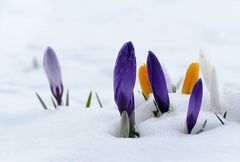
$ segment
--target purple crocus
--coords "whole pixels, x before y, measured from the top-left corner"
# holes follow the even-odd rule
[[[134,116],[134,97],[133,90],[135,85],[136,77],[136,61],[134,48],[132,42],[126,42],[120,50],[115,64],[114,75],[114,98],[119,110],[121,116],[123,111],[126,111],[128,115],[130,120],[133,120]]]
[[[58,59],[54,51],[51,47],[47,47],[47,48],[44,55],[43,64],[45,72],[49,81],[51,90],[53,95],[56,100],[58,105],[61,105],[62,103],[63,87],[62,80],[61,71]]]
[[[197,121],[197,120],[201,106],[202,101],[203,89],[202,81],[200,78],[195,85],[193,89],[192,93],[190,97],[189,105],[188,110],[186,122],[187,126],[187,130],[189,134],[190,134]]]
[[[149,80],[153,93],[158,109],[163,113],[168,111],[169,109],[169,99],[167,86],[165,78],[164,73],[160,64],[160,63],[157,58],[154,54],[153,52],[149,51],[147,61],[147,68]]]

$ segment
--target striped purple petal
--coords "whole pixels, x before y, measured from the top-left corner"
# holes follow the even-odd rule
[[[197,120],[201,106],[202,101],[203,89],[202,81],[200,78],[195,85],[193,89],[192,93],[190,97],[189,105],[188,110],[186,122],[187,124],[188,133],[190,134],[197,121]]]
[[[164,73],[160,64],[160,63],[154,53],[150,51],[149,52],[147,60],[147,66],[149,81],[152,88],[153,94],[157,105],[159,109],[162,113],[167,112],[169,109],[169,98],[167,86],[165,78]]]
[[[62,102],[63,88],[62,79],[60,65],[57,57],[54,51],[51,47],[47,47],[47,48],[44,55],[43,64],[45,72],[49,81],[50,86],[52,93],[56,100],[59,106]]]
[[[115,64],[114,75],[114,98],[119,110],[119,111],[121,115],[123,111],[127,112],[130,120],[134,110],[134,97],[133,90],[135,85],[136,77],[136,61],[134,48],[132,42],[126,42],[120,50]]]

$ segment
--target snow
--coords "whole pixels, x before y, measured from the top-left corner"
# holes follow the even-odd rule
[[[74,0],[67,1],[47,0],[0,0],[0,7],[0,96],[1,100],[0,105],[0,161],[9,162],[56,162],[82,162],[97,161],[102,162],[147,161],[182,161],[186,162],[211,161],[239,161],[240,112],[239,105],[240,97],[239,68],[240,34],[239,1],[235,0],[203,0],[199,1],[183,0],[153,0],[145,1],[141,0],[101,1],[94,0],[90,1]],[[174,85],[183,77],[190,63],[198,60],[200,48],[215,67],[220,88],[222,109],[228,112],[227,118],[223,126],[210,109],[210,100],[208,90],[204,86],[204,95],[202,107],[198,121],[191,135],[184,134],[184,128],[189,98],[189,96],[178,93],[170,94],[171,112],[165,114],[159,118],[154,118],[152,113],[154,109],[151,96],[147,103],[138,91],[140,87],[138,81],[135,88],[136,114],[137,128],[142,137],[134,139],[124,139],[116,137],[120,120],[120,116],[113,99],[113,70],[117,54],[121,46],[130,39],[135,47],[138,66],[146,62],[147,51],[152,50],[158,57],[167,70]],[[45,111],[41,106],[35,95],[36,90],[51,108],[49,85],[42,66],[42,62],[44,51],[47,46],[53,47],[57,54],[62,68],[63,81],[65,90],[70,89],[70,107],[61,107],[55,111],[50,110]],[[94,94],[91,108],[86,109],[85,105],[90,89],[98,93],[104,106],[100,109]],[[209,120],[203,133],[195,134],[201,127],[205,120]],[[40,66],[37,70],[33,68],[33,58],[38,60]]]

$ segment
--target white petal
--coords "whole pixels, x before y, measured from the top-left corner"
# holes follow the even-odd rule
[[[221,113],[221,109],[220,96],[218,82],[216,71],[214,66],[213,66],[211,71],[210,82],[210,103],[212,111],[216,113]]]
[[[205,55],[201,53],[200,52],[199,64],[200,62],[200,67],[203,77],[205,84],[208,90],[210,91],[210,78],[212,66],[208,60],[207,59]]]

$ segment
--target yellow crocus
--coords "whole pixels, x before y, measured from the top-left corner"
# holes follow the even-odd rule
[[[198,80],[199,78],[199,63],[192,63],[189,67],[186,73],[183,85],[182,92],[184,94],[191,94],[194,86]]]
[[[149,95],[152,91],[149,81],[148,76],[147,68],[146,64],[142,64],[144,65],[140,66],[138,72],[140,85],[143,93],[146,98],[148,98]]]

